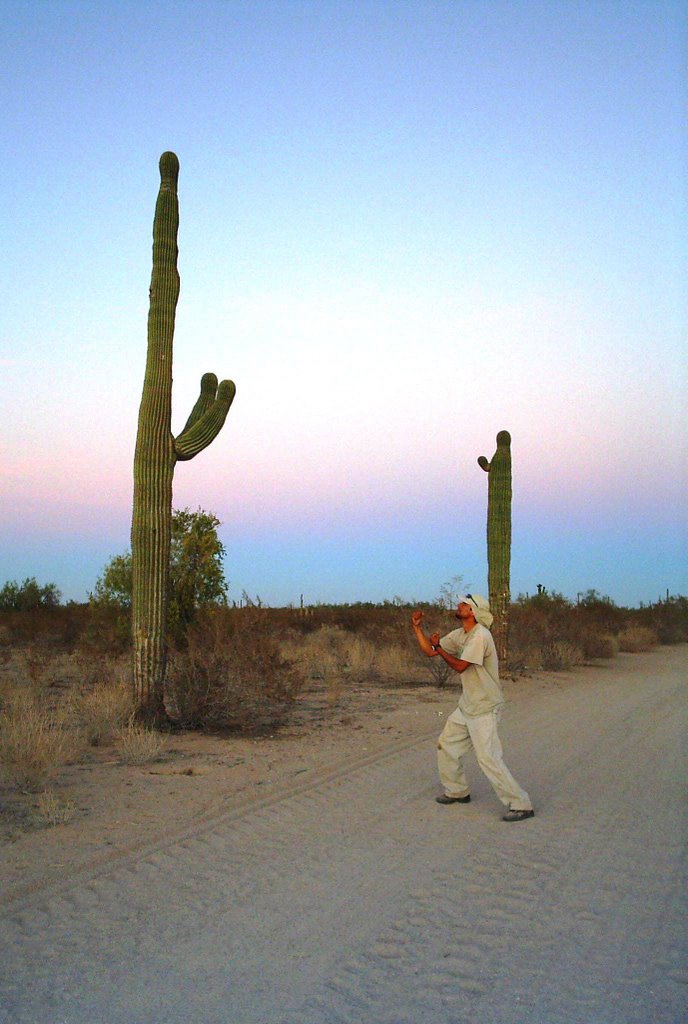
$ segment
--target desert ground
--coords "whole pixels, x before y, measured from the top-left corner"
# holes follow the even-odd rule
[[[688,645],[682,644],[561,673],[541,673],[505,683],[508,702],[500,727],[508,765],[534,798],[536,818],[510,825],[501,821],[502,808],[472,759],[467,763],[473,799],[469,806],[436,804],[435,739],[458,697],[455,690],[425,687],[359,688],[334,700],[314,690],[302,696],[296,716],[279,734],[261,739],[173,735],[161,761],[141,767],[119,765],[104,748],[92,764],[70,767],[61,785],[78,807],[71,821],[51,829],[6,833],[0,847],[0,1020],[5,1024],[449,1024],[677,1024],[688,1012],[686,873],[686,692]]]

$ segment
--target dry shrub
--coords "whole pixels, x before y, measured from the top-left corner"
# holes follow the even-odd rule
[[[23,790],[38,791],[66,765],[78,759],[83,750],[83,740],[79,732],[72,727],[63,709],[53,711],[41,706],[35,696],[28,692],[17,691],[5,697],[0,717],[0,763],[11,782]]]
[[[619,633],[618,637],[619,647],[621,651],[631,653],[637,653],[651,651],[659,642],[658,637],[654,630],[641,626],[630,626]]]
[[[116,746],[122,763],[130,765],[143,765],[157,760],[164,753],[167,741],[166,737],[160,733],[131,720],[120,729],[116,741]]]
[[[5,648],[5,654],[2,660],[2,679],[3,689],[28,691],[34,696],[40,695],[50,683],[47,677],[50,667],[49,653],[37,648]]]
[[[325,679],[337,673],[337,661],[332,653],[326,646],[319,643],[319,634],[310,634],[305,637],[291,631],[282,641],[280,645],[280,650],[282,657],[293,665],[302,674],[304,681]]]
[[[426,658],[426,665],[427,669],[430,673],[434,685],[440,688],[444,687],[449,683],[451,686],[451,677],[455,674],[454,671],[440,655],[433,658]]]
[[[399,644],[385,645],[375,652],[373,662],[375,670],[382,679],[393,682],[409,681],[417,679],[420,670],[417,656],[406,647]]]
[[[41,682],[44,688],[67,689],[80,684],[82,680],[81,668],[73,652],[61,651],[55,651],[47,663],[46,663]]]
[[[88,616],[88,606],[71,605],[43,607],[23,611],[9,610],[0,612],[0,629],[3,638],[0,642],[6,642],[16,646],[25,646],[42,647],[52,650],[71,650],[78,639]]]
[[[134,710],[133,692],[130,684],[121,679],[111,684],[101,683],[88,690],[84,689],[76,693],[72,699],[72,706],[75,717],[79,724],[86,742],[92,746],[102,746],[113,742],[123,728],[130,720]]]
[[[376,649],[372,642],[364,638],[354,635],[349,635],[342,651],[345,672],[353,679],[360,680],[367,678],[375,668],[377,655]]]
[[[617,637],[611,634],[601,634],[593,632],[581,636],[584,652],[586,659],[610,659],[616,656],[619,650],[619,643]]]
[[[591,592],[579,606],[572,605],[563,595],[542,593],[532,597],[521,596],[511,605],[510,634],[508,669],[512,672],[545,670],[564,671],[580,665],[587,659],[614,656],[615,647],[612,635],[619,617],[619,610]]]
[[[362,678],[370,674],[375,656],[375,647],[371,642],[337,626],[324,625],[301,638],[292,636],[281,646],[285,655],[301,668],[307,678],[329,681],[336,676]]]
[[[281,643],[281,654],[291,663],[304,681],[320,681],[324,683],[330,700],[337,702],[347,682],[359,682],[370,677],[376,667],[376,648],[372,642],[363,637],[355,635],[337,626],[323,625],[316,630],[303,636],[292,634]]]
[[[456,685],[459,681],[458,675],[439,654],[433,657],[429,657],[420,650],[410,630],[410,616],[406,615],[404,619],[404,641],[409,644],[409,657],[413,658],[421,672],[430,676],[431,684],[439,688]],[[459,627],[454,615],[448,616],[446,612],[434,608],[427,613],[423,626],[426,635],[430,636],[436,632],[443,636]]]
[[[102,686],[117,685],[123,679],[131,679],[131,656],[129,652],[122,655],[115,655],[105,652],[81,649],[71,655],[82,687],[87,688]]]
[[[378,644],[363,636],[356,635],[338,626],[324,625],[304,636],[292,632],[282,643],[282,652],[302,674],[305,681],[322,681],[331,695],[338,696],[346,683],[367,681],[374,677],[391,682],[415,680],[422,673],[417,650],[401,642],[388,641]]]
[[[536,645],[520,643],[516,640],[509,643],[508,672],[514,674],[527,673],[533,671],[537,671],[543,668],[543,649]],[[506,674],[504,668],[500,664],[500,672],[502,676]]]
[[[583,652],[580,647],[567,641],[551,641],[542,648],[541,667],[546,670],[555,671],[565,671],[582,664],[584,660]]]
[[[688,641],[688,597],[667,595],[667,599],[645,607],[641,605],[641,609],[633,613],[633,618],[642,620],[638,624],[652,629],[657,634],[660,644],[674,644]],[[632,621],[627,625],[635,625],[637,621]]]
[[[47,826],[54,826],[67,823],[73,818],[76,812],[76,806],[73,801],[63,799],[52,790],[48,789],[39,795],[37,802],[37,815],[40,822]]]
[[[304,679],[283,652],[267,617],[260,609],[249,608],[236,615],[219,612],[207,614],[188,631],[185,648],[173,651],[168,672],[167,700],[170,717],[183,727],[216,730],[228,729],[245,732],[260,732],[273,729],[283,723]]]
[[[36,689],[40,689],[46,681],[46,677],[51,667],[51,661],[50,652],[44,649],[29,647],[24,652],[24,661],[26,674],[31,685]]]

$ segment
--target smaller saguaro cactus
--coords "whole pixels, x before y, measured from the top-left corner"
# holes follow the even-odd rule
[[[485,456],[478,457],[478,464],[489,475],[488,488],[487,533],[488,583],[490,604],[494,618],[493,633],[500,663],[505,669],[508,655],[509,614],[510,600],[511,521],[512,481],[511,437],[508,431],[503,430],[496,435],[497,449],[490,462]]]

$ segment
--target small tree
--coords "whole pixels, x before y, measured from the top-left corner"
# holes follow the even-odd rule
[[[200,509],[193,513],[187,508],[173,512],[171,538],[169,630],[176,635],[183,634],[195,619],[199,610],[211,606],[226,606],[228,585],[225,577],[222,562],[226,551],[216,532],[221,523],[215,516]]]
[[[132,590],[132,572],[131,553],[127,552],[121,555],[115,556],[107,563],[102,576],[98,578],[94,591],[89,595],[91,603],[102,607],[113,607],[128,612],[131,606]]]
[[[458,597],[463,591],[463,576],[459,574],[452,576],[450,580],[443,583],[440,589],[440,593],[436,601],[438,606],[449,611],[455,610],[458,602]]]
[[[212,513],[198,509],[195,513],[186,508],[172,512],[168,623],[168,631],[179,641],[202,608],[227,604],[227,584],[222,564],[225,552],[217,532],[220,522]],[[97,581],[94,592],[89,596],[93,605],[103,608],[117,608],[121,614],[123,623],[129,623],[133,584],[131,552],[112,557]]]

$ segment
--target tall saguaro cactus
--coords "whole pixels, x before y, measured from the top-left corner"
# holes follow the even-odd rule
[[[510,592],[511,526],[512,484],[511,437],[508,431],[501,431],[496,435],[497,449],[490,462],[485,456],[478,457],[478,465],[489,474],[488,486],[487,538],[488,574],[489,599],[494,619],[493,633],[500,663],[506,669],[508,650]]]
[[[226,379],[218,386],[216,375],[209,373],[202,377],[199,397],[181,433],[174,438],[171,428],[172,365],[175,316],[180,284],[177,266],[177,237],[179,218],[177,190],[179,163],[175,153],[167,152],[160,157],[160,183],[153,228],[153,262],[148,323],[148,348],[134,459],[133,513],[131,534],[133,579],[132,620],[135,694],[139,718],[155,722],[164,718],[163,691],[167,655],[166,640],[172,508],[172,483],[176,461],[189,460],[210,444],[222,428],[235,393],[234,383]]]

